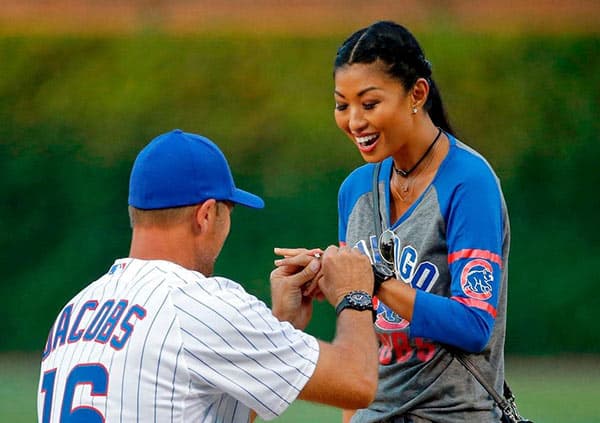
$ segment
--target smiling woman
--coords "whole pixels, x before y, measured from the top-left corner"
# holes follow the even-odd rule
[[[340,244],[354,246],[370,257],[372,264],[389,266],[394,276],[383,278],[374,301],[376,312],[375,326],[379,340],[379,388],[375,401],[366,409],[345,412],[345,419],[354,423],[397,422],[427,422],[500,421],[500,412],[483,388],[453,357],[447,346],[469,353],[498,391],[504,381],[504,350],[509,229],[507,210],[496,175],[483,157],[456,138],[446,116],[439,91],[432,77],[432,67],[414,36],[403,26],[390,22],[378,22],[351,35],[338,50],[334,70],[335,122],[353,142],[367,164],[353,171],[341,185],[338,203]]]

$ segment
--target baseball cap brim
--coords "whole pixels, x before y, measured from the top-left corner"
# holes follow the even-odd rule
[[[263,199],[256,195],[240,189],[239,188],[235,188],[231,197],[229,200],[235,203],[245,206],[257,209],[265,208],[264,207],[265,204]]]

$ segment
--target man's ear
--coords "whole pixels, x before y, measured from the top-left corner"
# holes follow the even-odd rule
[[[218,206],[216,200],[212,199],[208,199],[202,203],[197,205],[194,214],[194,229],[199,232],[203,232],[204,233],[208,231],[211,225],[213,225],[216,218],[217,206]]]

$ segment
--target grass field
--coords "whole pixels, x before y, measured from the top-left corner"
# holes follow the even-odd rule
[[[536,423],[600,423],[600,357],[595,356],[535,357],[507,357],[507,377],[517,397],[517,402],[522,413]],[[29,423],[36,421],[36,396],[38,373],[38,355],[27,353],[0,353],[0,422]],[[281,423],[318,422],[339,422],[341,414],[338,410],[328,407],[315,405],[299,401],[291,406],[276,422]]]

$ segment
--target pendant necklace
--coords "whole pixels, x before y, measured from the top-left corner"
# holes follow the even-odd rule
[[[442,133],[442,129],[438,127],[438,132],[436,136],[430,145],[421,157],[411,168],[407,170],[399,169],[393,163],[393,169],[395,173],[405,178],[406,178],[414,171],[430,152],[440,137],[441,133]]]
[[[418,161],[411,168],[407,170],[399,169],[393,163],[393,169],[396,174],[404,178],[404,181],[399,183],[396,191],[401,201],[405,202],[410,199],[411,189],[414,182],[413,178],[408,178],[417,168],[424,160],[429,154],[439,139],[442,132],[441,128],[438,128],[438,132],[436,136],[430,145]]]

